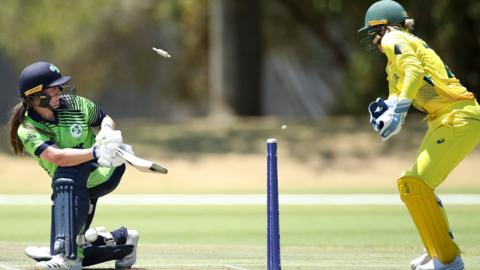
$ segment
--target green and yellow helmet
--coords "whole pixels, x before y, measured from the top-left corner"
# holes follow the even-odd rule
[[[364,32],[381,25],[404,25],[405,20],[409,19],[406,10],[398,2],[391,0],[380,0],[371,5],[368,9],[365,15],[365,25],[356,32],[360,33]]]

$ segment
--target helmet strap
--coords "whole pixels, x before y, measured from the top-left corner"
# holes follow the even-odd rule
[[[380,44],[381,40],[383,37],[379,34],[378,34],[373,38],[372,42],[373,44],[378,45]]]
[[[27,104],[31,107],[33,107],[35,97],[38,97],[40,100],[38,106],[44,108],[48,108],[52,110],[54,109],[50,106],[50,103],[51,97],[48,95],[42,92],[39,92],[33,95],[25,97]]]
[[[51,96],[44,94],[38,96],[40,99],[39,107],[47,108],[52,109],[53,109],[50,105]]]
[[[376,45],[378,45],[380,44],[383,37],[390,29],[388,28],[391,26],[384,25],[380,27],[375,32],[376,34],[372,40],[372,43]]]

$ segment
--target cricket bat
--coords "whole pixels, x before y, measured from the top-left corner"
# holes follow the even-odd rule
[[[151,161],[140,158],[136,156],[125,151],[119,147],[113,147],[120,157],[121,157],[127,162],[138,170],[144,172],[150,172],[154,173],[167,174],[168,170],[165,168]]]

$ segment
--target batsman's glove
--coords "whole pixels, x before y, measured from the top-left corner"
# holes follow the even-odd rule
[[[95,138],[96,139],[96,143],[105,146],[111,143],[114,143],[120,145],[123,143],[123,138],[120,130],[113,130],[110,125],[106,125],[102,127],[102,128],[98,133]]]
[[[125,160],[117,154],[117,153],[114,148],[119,147],[123,146],[115,143],[110,143],[105,145],[98,143],[96,143],[93,147],[93,155],[97,160],[97,162],[100,166],[112,168],[113,167],[117,167],[123,164],[124,164]]]
[[[135,154],[131,145],[127,144],[123,144],[119,146],[121,147],[120,148],[128,153],[132,155],[136,155]]]
[[[370,103],[368,108],[370,115],[370,123],[374,130],[379,134],[383,141],[387,140],[391,137],[399,133],[402,127],[408,111],[413,101],[409,99],[400,99],[396,97],[393,97],[384,101],[382,98],[377,98],[374,102]]]

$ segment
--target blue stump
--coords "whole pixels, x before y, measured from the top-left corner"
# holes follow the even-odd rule
[[[277,140],[272,138],[267,140],[267,254],[267,270],[281,270],[280,261],[280,243],[279,220],[278,193],[277,155]]]

